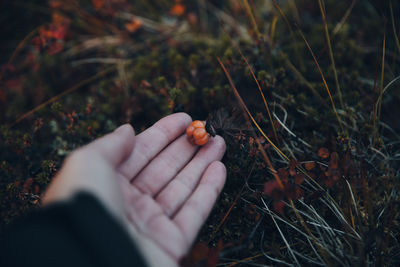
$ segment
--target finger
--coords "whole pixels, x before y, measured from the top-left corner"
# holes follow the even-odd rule
[[[87,191],[92,193],[98,197],[110,210],[116,214],[122,214],[118,208],[123,205],[120,190],[115,180],[115,170],[120,163],[131,153],[135,137],[133,128],[128,124],[120,127],[114,131],[71,153],[65,161],[62,167],[46,192],[44,203],[50,203],[59,200],[64,200],[69,198],[77,192],[82,191]]]
[[[181,206],[193,192],[203,173],[212,162],[221,160],[225,152],[225,143],[222,137],[216,136],[215,138],[211,138],[210,142],[200,150],[195,156],[173,180],[168,184],[166,188],[162,190],[156,198],[156,200],[164,210],[164,211],[168,216],[172,216]]]
[[[143,193],[152,196],[156,195],[168,182],[174,178],[177,174],[190,160],[198,149],[198,146],[191,144],[188,140],[186,135],[182,135],[167,147],[152,160],[137,176],[133,181],[132,184],[136,187]]]
[[[130,180],[138,174],[152,159],[170,143],[182,134],[191,121],[190,116],[185,113],[176,113],[163,118],[154,125],[135,137],[135,145],[130,156],[120,167],[120,172]]]
[[[193,193],[178,212],[173,220],[186,238],[188,243],[192,244],[198,232],[208,216],[216,200],[224,185],[226,177],[226,170],[224,165],[220,162],[216,161],[209,166],[201,179],[199,184]]]
[[[146,221],[146,226],[140,232],[158,245],[160,249],[164,251],[173,258],[177,262],[185,255],[190,247],[185,238],[182,234],[179,228],[164,214],[157,214]],[[137,215],[138,214],[132,213],[128,215],[130,220],[136,221]]]
[[[125,159],[131,154],[133,148],[135,136],[134,130],[130,124],[125,124],[116,129],[115,131],[104,136],[96,140],[82,148],[79,150],[84,150],[93,154],[102,156],[103,158],[113,166],[116,167]]]
[[[131,191],[126,194],[127,200],[127,211],[128,219],[135,229],[152,240],[177,261],[183,256],[187,248],[189,247],[177,226],[165,215],[161,207],[156,203],[152,197],[147,194],[141,194],[139,190],[129,184],[129,181],[124,178],[126,190]]]

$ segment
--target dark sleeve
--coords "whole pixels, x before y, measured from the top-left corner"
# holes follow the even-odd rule
[[[43,267],[52,266],[66,266],[70,267],[81,266],[130,266],[147,266],[125,230],[105,209],[96,198],[87,193],[79,193],[70,202],[58,203],[34,212],[8,229],[0,244],[0,266],[39,266]]]

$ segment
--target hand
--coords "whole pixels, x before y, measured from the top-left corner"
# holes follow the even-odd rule
[[[214,204],[224,184],[226,176],[225,167],[220,161],[225,151],[225,141],[220,137],[211,138],[208,144],[200,149],[188,141],[184,133],[185,129],[192,119],[185,113],[177,113],[164,118],[137,136],[130,125],[123,125],[111,133],[77,150],[70,155],[46,192],[43,202],[46,204],[71,198],[77,192],[88,191],[95,195],[111,213],[129,232],[149,264],[153,266],[177,266],[179,261],[187,252]]]

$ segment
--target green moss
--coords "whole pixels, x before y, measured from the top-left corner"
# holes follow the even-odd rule
[[[189,64],[191,67],[192,68],[198,67],[196,66],[200,63],[201,59],[200,55],[196,54],[190,54],[189,59]]]
[[[171,99],[174,100],[180,96],[182,95],[182,91],[179,89],[175,87],[171,88],[168,92]]]
[[[43,172],[39,174],[35,177],[36,182],[40,184],[41,185],[46,185],[50,182],[51,178],[50,176],[49,178],[49,175]]]
[[[231,48],[227,48],[229,49],[226,49],[223,55],[223,59],[225,60],[229,60],[233,59],[233,54],[234,56],[233,49]]]

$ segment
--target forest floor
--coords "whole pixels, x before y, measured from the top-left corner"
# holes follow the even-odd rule
[[[238,0],[157,1],[135,0],[49,0],[24,1],[5,1],[0,4],[1,21],[0,64],[0,233],[16,218],[41,205],[41,196],[68,153],[126,122],[130,122],[139,133],[167,114],[184,111],[196,119],[206,120],[227,142],[227,151],[223,160],[228,170],[227,184],[183,266],[268,266],[272,265],[343,266],[400,266],[400,197],[399,192],[400,162],[400,3],[396,1],[358,0],[346,1],[320,0],[313,1],[297,0],[278,1]]]

